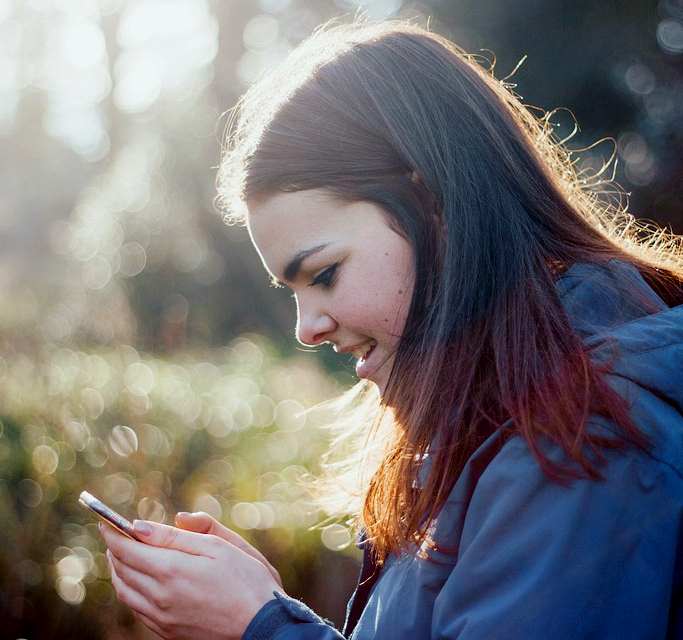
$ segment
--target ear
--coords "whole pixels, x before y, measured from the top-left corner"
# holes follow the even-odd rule
[[[437,200],[431,192],[427,188],[421,176],[416,170],[413,170],[405,174],[410,177],[412,183],[421,187],[423,191],[427,192],[431,201],[431,212],[435,222],[441,227],[441,232],[445,234],[446,228],[445,221],[441,211],[438,209]]]

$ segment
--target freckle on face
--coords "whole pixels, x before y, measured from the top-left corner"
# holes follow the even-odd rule
[[[399,289],[398,294],[401,295],[403,294],[403,290],[401,289]]]

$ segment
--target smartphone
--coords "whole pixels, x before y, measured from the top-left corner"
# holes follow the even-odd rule
[[[132,523],[118,513],[114,511],[93,495],[86,491],[82,491],[79,497],[79,503],[86,508],[92,511],[104,521],[124,535],[137,541],[144,542],[134,531]]]

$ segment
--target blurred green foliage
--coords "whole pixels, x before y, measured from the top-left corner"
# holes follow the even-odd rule
[[[0,387],[0,549],[0,584],[6,621],[17,635],[67,637],[75,618],[65,610],[79,608],[79,637],[99,637],[117,606],[94,517],[77,503],[79,492],[88,490],[131,519],[138,517],[172,524],[175,512],[204,510],[253,541],[279,569],[290,591],[312,595],[318,546],[354,553],[350,531],[340,522],[311,530],[325,516],[314,506],[305,483],[326,448],[325,429],[303,410],[339,393],[340,385],[306,357],[283,358],[271,342],[254,334],[235,339],[225,347],[204,352],[184,351],[163,357],[140,353],[130,346],[84,351],[48,346],[33,359],[23,356],[1,360]],[[121,624],[131,623],[130,616],[123,616]],[[347,573],[356,567],[347,559]]]

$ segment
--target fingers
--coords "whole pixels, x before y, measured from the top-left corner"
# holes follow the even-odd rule
[[[180,551],[195,555],[214,557],[212,542],[206,535],[151,521],[136,520],[133,522],[136,533],[140,533],[147,545]],[[143,528],[148,529],[147,534]]]
[[[138,571],[121,560],[113,556],[108,549],[106,553],[110,566],[115,570],[116,574],[126,585],[139,593],[148,600],[159,606],[157,599],[159,594],[159,583],[153,578]]]
[[[130,539],[112,528],[105,525],[99,529],[106,545],[114,556],[129,566],[144,574],[161,580],[171,567],[180,565],[186,557],[185,553],[179,550],[158,547],[151,544],[146,544]],[[205,539],[204,543],[206,547],[210,546],[209,540]],[[202,534],[193,534],[200,538]]]
[[[204,512],[199,512],[191,513],[181,512],[176,515],[176,522],[181,528],[194,531],[199,533],[216,535],[234,544],[233,538],[241,538],[235,533],[220,523],[215,518]]]
[[[118,599],[125,604],[129,602],[128,606],[132,609],[136,617],[149,629],[155,633],[161,638],[166,638],[164,630],[151,618],[141,612],[150,609],[151,615],[151,607],[148,607],[149,602],[139,594],[136,595],[134,590],[127,588],[125,581],[120,578],[115,568],[116,563],[108,554],[107,559],[109,562],[109,571],[111,574],[111,580]]]
[[[199,533],[211,533],[223,537],[220,532],[213,530],[215,521],[211,516],[203,512],[190,513],[186,512],[178,512],[175,517],[175,522],[178,527],[186,530],[190,530]]]
[[[184,529],[190,529],[196,532],[213,534],[225,540],[260,562],[266,566],[277,582],[282,586],[282,581],[278,572],[270,563],[263,554],[245,540],[240,535],[218,522],[215,518],[204,512],[189,513],[181,512],[176,515],[176,523]]]
[[[117,597],[120,601],[128,606],[138,615],[144,618],[146,624],[156,633],[163,636],[163,631],[152,619],[154,612],[151,603],[139,593],[126,584],[117,573],[113,563],[108,559],[111,578]]]
[[[147,627],[161,638],[165,638],[167,637],[164,632],[154,621],[140,613],[136,612],[135,614],[141,621]]]
[[[176,520],[181,522],[193,531],[207,534],[212,534],[218,536],[242,550],[248,553],[250,550],[262,557],[257,559],[266,560],[258,551],[238,534],[220,523],[208,514],[204,512],[198,512],[193,514],[177,514]]]

